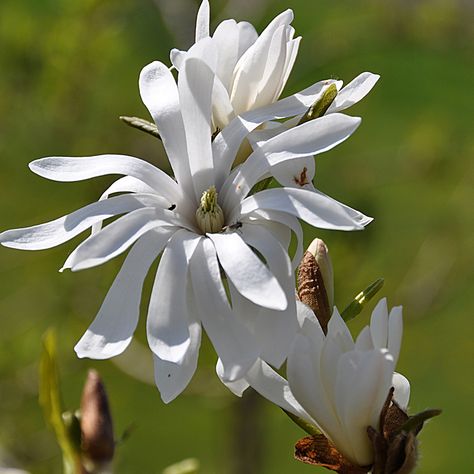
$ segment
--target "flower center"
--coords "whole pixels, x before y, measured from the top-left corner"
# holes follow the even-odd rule
[[[200,205],[196,212],[196,220],[199,227],[203,233],[214,233],[219,232],[223,229],[224,223],[224,215],[223,211],[217,202],[217,197],[218,195],[215,186],[211,186],[208,190],[204,191],[201,197]]]

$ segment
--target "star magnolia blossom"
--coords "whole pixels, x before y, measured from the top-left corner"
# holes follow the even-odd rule
[[[251,110],[270,105],[278,100],[286,84],[296,59],[301,37],[294,38],[295,30],[291,25],[294,15],[291,9],[286,10],[273,19],[259,36],[252,24],[243,21],[238,23],[232,19],[225,20],[218,25],[212,36],[210,36],[210,9],[208,0],[204,0],[199,9],[196,22],[195,44],[187,51],[173,49],[170,54],[171,63],[178,71],[186,57],[198,57],[204,61],[215,71],[216,75],[213,92],[213,124],[215,129],[222,129],[236,116]],[[342,110],[362,99],[372,88],[380,76],[369,73],[363,73],[344,89],[340,91],[340,95],[328,111],[330,113]],[[342,86],[342,81],[324,81],[326,85],[335,84],[339,92]]]
[[[54,181],[76,181],[109,174],[126,175],[111,186],[98,201],[52,222],[28,228],[12,230],[0,234],[0,242],[8,247],[35,250],[57,246],[91,227],[93,233],[70,254],[63,267],[74,271],[97,266],[131,248],[94,321],[74,349],[80,357],[103,359],[118,355],[129,345],[137,324],[143,281],[153,261],[161,254],[147,316],[147,338],[154,357],[156,382],[164,401],[169,402],[184,389],[195,371],[201,337],[201,324],[205,328],[223,364],[223,379],[231,381],[241,378],[259,357],[279,367],[287,355],[297,327],[291,264],[287,251],[292,230],[299,239],[294,265],[301,259],[302,233],[298,218],[321,229],[360,230],[372,219],[325,196],[308,190],[287,188],[271,189],[249,196],[254,185],[277,164],[302,156],[324,152],[346,139],[359,125],[360,119],[337,114],[311,121],[267,141],[240,167],[231,172],[231,166],[241,142],[249,132],[265,121],[290,113],[304,113],[307,101],[315,101],[322,91],[315,88],[305,95],[297,94],[258,112],[237,117],[212,142],[211,115],[214,72],[198,58],[187,58],[181,68],[178,83],[165,65],[155,62],[145,67],[140,76],[140,91],[143,100],[155,120],[176,179],[148,163],[130,156],[110,155],[77,158],[51,157],[35,161],[29,166],[33,172]],[[234,308],[248,304],[261,308],[257,321],[252,321]],[[221,277],[221,268],[226,275],[232,298],[232,309]],[[101,229],[104,219],[122,215]],[[253,252],[254,248],[266,260],[266,264]]]
[[[368,425],[378,429],[379,417],[391,386],[395,387],[394,398],[403,409],[407,407],[410,389],[408,379],[394,371],[399,356],[402,334],[402,307],[395,307],[388,313],[386,300],[382,299],[373,311],[370,326],[365,327],[354,342],[346,324],[335,308],[328,326],[328,334],[324,334],[313,312],[305,305],[298,303],[298,314],[300,329],[288,358],[287,369],[288,381],[281,377],[269,366],[261,361],[257,361],[244,379],[227,385],[238,396],[250,385],[271,401],[299,417],[318,427],[323,433],[348,460],[360,466],[370,465],[373,461],[373,452],[367,433]],[[218,363],[218,374],[223,370]]]
[[[252,25],[246,21],[238,23],[231,19],[221,22],[210,37],[209,19],[210,15],[208,0],[204,0],[199,8],[196,24],[196,43],[187,51],[172,50],[170,57],[174,67],[180,71],[185,58],[196,57],[204,61],[216,73],[212,95],[212,124],[214,131],[221,130],[237,116],[253,110],[257,113],[262,109],[263,113],[270,112],[285,86],[296,58],[301,37],[294,38],[294,30],[290,25],[293,19],[293,10],[287,10],[276,17],[259,36]],[[306,107],[299,111],[289,108],[285,108],[278,102],[273,109],[274,116],[279,119],[293,117],[284,123],[272,122],[270,118],[262,121],[258,129],[249,135],[249,141],[254,149],[269,139],[298,124],[304,114],[313,103],[309,98],[320,97],[332,86],[336,88],[334,97],[324,112],[325,115],[343,111],[363,99],[375,85],[380,76],[365,71],[343,88],[343,82],[339,80],[328,80],[320,81],[297,94]],[[315,165],[313,156],[300,157],[277,165],[272,169],[272,174],[282,186],[310,189],[317,192],[312,183],[315,173]],[[247,145],[234,155],[235,165],[245,160],[252,150]]]

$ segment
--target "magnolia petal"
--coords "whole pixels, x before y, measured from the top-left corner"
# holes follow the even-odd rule
[[[282,92],[288,80],[290,74],[293,68],[298,52],[301,40],[301,36],[297,38],[293,39],[287,43],[286,62],[285,61],[284,71],[281,77],[279,87],[276,94],[276,98],[278,98]]]
[[[238,44],[238,57],[239,59],[258,38],[258,34],[252,24],[246,21],[242,21],[237,24],[238,29],[239,33]]]
[[[170,61],[172,65],[175,69],[179,71],[186,57],[187,52],[173,48],[170,52]]]
[[[239,397],[242,397],[245,390],[250,386],[248,382],[243,378],[232,382],[227,381],[225,378],[224,366],[221,360],[219,358],[216,367],[216,372],[219,378],[224,385],[235,395]]]
[[[188,191],[192,183],[188,162],[184,157],[188,155],[185,133],[181,111],[179,94],[175,79],[167,66],[160,62],[156,61],[149,64],[142,69],[139,80],[140,93],[142,100],[148,109],[156,124],[176,179],[181,184],[183,191]]]
[[[392,307],[392,309],[390,312],[388,324],[388,342],[387,347],[390,353],[393,357],[396,365],[399,357],[402,338],[403,330],[402,306]]]
[[[197,367],[199,351],[201,340],[201,325],[197,322],[192,322],[189,326],[189,332],[190,342],[186,351],[181,360],[174,362],[161,359],[157,356],[153,354],[154,366],[155,382],[160,392],[161,397],[164,403],[168,403],[175,399],[188,385]]]
[[[286,61],[286,45],[287,41],[286,34],[286,25],[281,25],[274,33],[269,46],[267,59],[265,63],[265,69],[260,81],[254,103],[252,108],[264,106],[275,101],[278,97],[280,90],[281,79],[283,75]]]
[[[210,17],[210,6],[208,0],[203,0],[200,6],[198,11],[196,20],[195,39],[196,42],[204,38],[209,37],[210,31],[209,33]]]
[[[319,365],[319,351],[310,338],[302,334],[298,334],[295,339],[293,344],[293,348],[289,355],[287,363],[287,373],[289,385],[294,396],[298,402],[311,417],[317,421],[317,425],[326,433],[336,432],[337,422],[333,409],[326,396],[325,389],[321,381]]]
[[[400,373],[394,372],[392,378],[392,386],[394,387],[394,391],[393,398],[403,410],[406,410],[409,402],[410,394],[410,384],[407,378]]]
[[[192,320],[187,300],[188,264],[186,248],[190,248],[190,254],[201,238],[185,230],[180,230],[174,234],[163,252],[155,278],[148,310],[147,325],[147,334],[149,346],[155,355],[163,360],[177,363],[181,361],[187,352],[191,342],[191,338],[189,330],[189,324]]]
[[[271,175],[283,186],[314,190],[313,181],[315,174],[315,160],[313,156],[309,156],[301,158],[296,158],[283,162],[271,167]]]
[[[196,306],[203,324],[223,364],[223,379],[230,381],[234,381],[244,376],[258,356],[257,346],[252,336],[241,322],[235,317],[230,306],[225,289],[222,282],[219,265],[214,247],[209,239],[202,239],[195,252],[190,262],[190,270]]]
[[[328,324],[328,337],[341,337],[340,341],[342,345],[342,350],[347,351],[354,349],[354,344],[352,336],[345,322],[342,318],[339,312],[335,306],[330,320]]]
[[[356,340],[355,345],[355,349],[361,351],[373,350],[374,348],[373,341],[371,335],[370,328],[367,326],[363,328],[363,329],[359,334]]]
[[[330,107],[327,110],[326,114],[330,114],[344,110],[350,107],[364,98],[374,86],[381,76],[368,72],[364,72],[358,76],[352,81],[340,90]]]
[[[294,234],[296,238],[296,248],[294,256],[292,260],[292,270],[294,271],[300,263],[303,255],[303,233],[301,225],[296,217],[282,212],[258,209],[242,217],[242,221],[244,221],[255,216],[264,220],[265,221],[267,220],[277,222],[291,230]]]
[[[260,357],[267,362],[278,368],[282,365],[289,352],[298,328],[296,313],[296,304],[294,296],[294,280],[290,261],[287,252],[273,235],[261,225],[255,224],[245,224],[242,228],[242,237],[247,244],[258,251],[264,258],[268,264],[270,270],[275,276],[285,292],[289,307],[284,311],[276,311],[265,309],[261,310],[255,320],[254,333],[260,352]]]
[[[121,268],[108,292],[94,321],[76,345],[74,349],[80,358],[86,357],[96,359],[105,359],[116,356],[124,351],[130,343],[138,322],[142,289],[144,280],[152,263],[161,252],[169,237],[169,232],[157,232],[152,230],[139,239],[127,256]]]
[[[373,343],[375,348],[387,348],[388,338],[388,313],[387,302],[386,298],[382,298],[377,304],[373,311],[371,316],[370,327]]]
[[[218,25],[213,35],[213,41],[215,42],[218,53],[218,57],[216,73],[228,93],[230,90],[232,77],[234,69],[239,57],[239,39],[240,33],[238,25],[233,18],[222,22]]]
[[[155,208],[143,208],[131,212],[113,222],[100,231],[88,238],[77,247],[68,257],[61,271],[69,268],[73,271],[81,270],[103,264],[126,250],[143,235],[152,229],[159,227],[173,227],[180,223],[174,221],[173,216],[171,212]]]
[[[313,418],[309,415],[297,400],[290,389],[289,383],[267,364],[259,358],[248,372],[245,378],[252,388],[268,400],[289,412],[313,425],[317,425]]]
[[[231,101],[237,114],[241,114],[253,108],[257,95],[260,90],[260,84],[264,75],[273,36],[278,28],[289,24],[293,19],[293,11],[287,10],[275,18],[262,33],[255,42],[242,56],[236,66],[234,74],[233,87],[231,93]]]
[[[364,227],[350,216],[344,206],[336,201],[331,200],[309,190],[289,188],[276,188],[263,191],[246,198],[242,203],[240,208],[234,209],[234,214],[245,215],[258,209],[270,210],[284,212],[297,217],[315,227],[324,229],[345,230],[362,230]],[[237,215],[231,215],[230,219],[237,219]]]
[[[212,112],[214,125],[213,126],[217,129],[221,129],[225,127],[231,121],[234,116],[234,112],[228,93],[226,89],[218,77],[215,77],[213,92],[212,105]]]
[[[130,156],[122,155],[107,154],[103,155],[84,157],[47,157],[31,162],[29,168],[35,173],[50,180],[68,182],[85,180],[90,178],[112,174],[126,175],[131,176],[142,181],[154,189],[156,193],[166,198],[172,203],[176,203],[180,195],[178,186],[174,180],[161,170],[142,160]]]
[[[150,186],[135,178],[129,176],[125,176],[118,179],[101,194],[99,201],[107,200],[111,194],[118,193],[127,193],[150,194],[154,194],[156,201],[156,206],[165,209],[172,205],[164,198],[155,194],[155,192]],[[102,227],[102,221],[93,225],[91,230],[92,234],[98,232]]]
[[[231,207],[244,198],[261,177],[274,166],[280,163],[297,158],[305,158],[311,155],[320,154],[333,148],[348,138],[360,125],[361,119],[356,117],[351,117],[341,114],[333,114],[310,121],[286,131],[269,140],[251,154],[239,169],[232,182],[227,179],[224,185],[226,192],[222,199],[225,205]]]
[[[272,120],[290,117],[304,113],[324,92],[331,85],[337,81],[327,80],[316,83],[304,90],[270,105],[246,112],[241,115],[234,118],[216,137],[213,143],[213,150],[216,163],[220,164],[219,168],[216,173],[216,185],[220,186],[229,172],[238,150],[245,137],[263,123]]]
[[[75,237],[96,223],[117,215],[134,211],[138,209],[155,205],[159,202],[154,195],[143,195],[135,194],[114,197],[106,200],[93,203],[53,221],[31,227],[9,230],[0,234],[0,243],[7,247],[28,250],[40,250],[57,246]]]
[[[211,128],[212,94],[214,79],[214,75],[209,67],[202,61],[196,58],[188,58],[181,69],[178,80],[178,84],[183,120],[186,131],[186,139],[188,152],[189,164],[196,197],[199,201],[202,193],[209,188],[214,181],[214,171],[211,144]]]
[[[341,357],[338,366],[338,373],[337,393],[344,396],[337,400],[344,405],[338,407],[343,419],[352,450],[351,460],[359,465],[370,465],[373,461],[373,451],[367,436],[367,426],[377,427],[381,411],[390,388],[394,365],[392,356],[384,348],[366,352],[348,352]],[[345,367],[353,373],[352,378],[346,374]]]
[[[228,277],[242,295],[259,306],[282,311],[286,309],[288,305],[287,299],[281,285],[265,264],[258,258],[237,233],[228,233],[226,234],[208,234],[216,249],[219,261]]]

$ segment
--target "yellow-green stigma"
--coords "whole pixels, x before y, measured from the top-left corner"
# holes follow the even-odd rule
[[[221,208],[217,202],[217,197],[218,195],[215,186],[211,186],[208,190],[204,191],[201,197],[200,205],[196,212],[196,220],[199,227],[203,233],[213,233],[220,232],[224,225],[224,214]]]

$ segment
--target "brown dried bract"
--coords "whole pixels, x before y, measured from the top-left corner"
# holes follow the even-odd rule
[[[393,399],[394,388],[391,388],[380,417],[379,432],[372,427],[368,427],[367,431],[374,450],[374,463],[372,469],[372,474],[408,474],[413,471],[416,465],[417,455],[417,441],[416,436],[422,428],[424,422],[428,419],[441,413],[440,410],[428,410],[411,417],[403,410],[398,405]]]
[[[328,298],[321,271],[315,258],[308,250],[304,255],[298,268],[298,295],[299,299],[313,310],[324,332],[327,333],[327,327],[331,314]]]
[[[347,461],[344,457],[328,440],[324,435],[317,435],[303,438],[298,441],[295,446],[295,458],[307,464],[323,467],[341,474],[365,474],[370,471],[370,466],[366,467],[362,467],[354,465]]]

